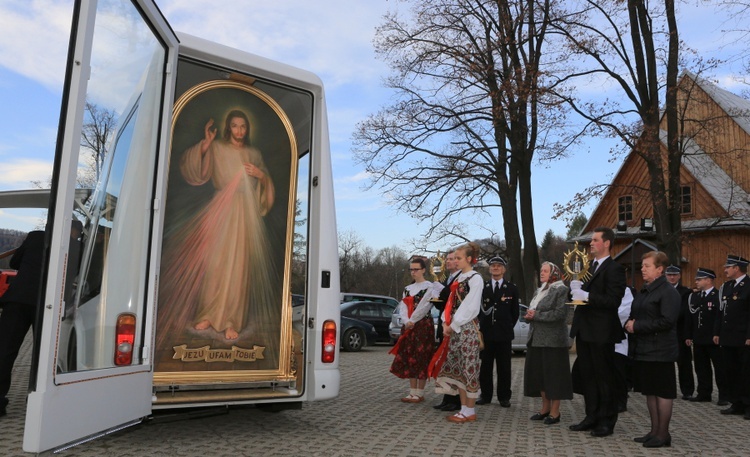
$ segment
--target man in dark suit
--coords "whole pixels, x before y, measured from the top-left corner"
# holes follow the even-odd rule
[[[717,319],[714,330],[714,343],[721,346],[728,390],[728,399],[731,403],[730,407],[721,411],[722,414],[733,414],[740,415],[744,414],[744,418],[750,420],[750,280],[747,275],[748,260],[740,256],[734,255],[729,255],[724,267],[725,277],[729,280],[723,284],[720,292],[721,302],[719,319]]]
[[[614,345],[624,339],[624,332],[618,317],[618,310],[625,292],[626,282],[624,268],[610,257],[610,252],[614,239],[614,231],[606,227],[598,227],[594,231],[590,245],[590,253],[595,257],[590,267],[591,278],[584,283],[577,281],[571,281],[571,292],[573,300],[582,300],[588,304],[577,306],[575,311],[570,335],[576,339],[576,347],[577,357],[572,369],[574,392],[584,395],[586,416],[582,421],[569,427],[573,431],[591,431],[591,436],[600,437],[611,435],[617,420],[618,408],[615,389],[616,383],[615,353]]]
[[[454,252],[451,251],[446,254],[445,263],[445,268],[448,275],[442,283],[445,286],[440,293],[438,300],[434,302],[434,306],[440,311],[440,317],[442,313],[450,295],[450,286],[461,272],[456,267]],[[434,408],[443,411],[457,411],[461,409],[460,399],[458,395],[444,395],[440,404],[432,406]],[[436,337],[438,342],[442,342],[443,336],[443,327],[441,317],[438,320]]]
[[[44,231],[31,231],[11,258],[10,266],[18,272],[6,292],[0,299],[3,308],[0,314],[0,416],[6,415],[6,409],[8,402],[7,395],[10,389],[13,366],[27,332],[33,325],[40,300],[41,286],[41,277],[44,253]]]
[[[505,280],[506,262],[502,257],[494,257],[488,260],[491,280],[485,283],[482,295],[482,307],[479,315],[480,327],[484,340],[484,349],[480,352],[481,362],[479,378],[481,391],[481,395],[476,404],[489,404],[493,396],[493,368],[497,365],[497,397],[502,407],[510,407],[511,389],[511,344],[514,337],[514,327],[519,317],[518,289],[515,285]]]
[[[696,402],[710,402],[713,389],[714,373],[719,394],[719,403],[723,402],[726,395],[726,385],[720,347],[713,342],[713,334],[716,321],[719,316],[719,297],[718,290],[714,287],[715,271],[705,268],[698,268],[695,280],[698,291],[690,294],[684,332],[686,340],[681,343],[692,348],[694,353],[695,369],[698,381],[697,395],[690,400]]]
[[[691,400],[695,389],[695,382],[693,374],[693,360],[691,348],[685,344],[685,319],[688,313],[688,297],[692,290],[680,284],[681,274],[681,268],[675,265],[671,265],[666,268],[665,276],[667,280],[677,291],[681,297],[681,304],[680,313],[676,325],[679,353],[677,362],[679,385],[683,400]]]

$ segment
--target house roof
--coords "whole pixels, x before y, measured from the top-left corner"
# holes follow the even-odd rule
[[[750,134],[750,100],[746,99],[726,90],[720,88],[711,82],[688,71],[684,71],[683,77],[688,76],[718,104],[746,133]]]

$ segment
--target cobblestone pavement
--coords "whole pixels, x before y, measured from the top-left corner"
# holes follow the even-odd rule
[[[478,407],[478,422],[456,425],[445,420],[446,413],[436,411],[431,407],[442,399],[428,386],[425,403],[405,404],[398,400],[407,393],[407,383],[387,373],[392,357],[387,354],[389,346],[366,347],[361,353],[341,353],[342,387],[339,398],[332,401],[308,403],[300,410],[271,413],[251,408],[230,410],[225,414],[188,420],[148,422],[75,447],[61,454],[73,456],[256,456],[506,456],[748,456],[750,423],[739,416],[721,416],[715,403],[692,403],[676,399],[671,429],[673,448],[645,449],[631,439],[648,431],[649,420],[644,397],[632,393],[627,412],[621,414],[613,436],[595,439],[584,432],[570,432],[567,426],[583,419],[583,400],[579,395],[572,401],[562,402],[562,423],[548,426],[528,420],[539,405],[539,400],[522,397],[523,356],[513,356],[513,390],[512,407],[505,409],[495,403]],[[21,449],[24,417],[23,401],[30,358],[30,345],[28,337],[15,368],[8,415],[0,419],[0,456],[25,455]]]

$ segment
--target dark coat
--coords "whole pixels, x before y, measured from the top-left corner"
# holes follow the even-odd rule
[[[629,338],[629,356],[637,361],[673,362],[677,360],[679,353],[676,331],[676,323],[680,312],[681,300],[679,292],[667,282],[666,278],[662,275],[644,287],[636,296],[632,305],[629,320],[635,320],[633,328],[634,332]]]
[[[44,244],[45,235],[44,231],[31,231],[13,255],[10,261],[11,268],[18,270],[17,275],[12,279],[8,288],[4,295],[0,298],[0,302],[7,303],[11,302],[35,306],[39,303],[41,294],[41,285],[42,267],[44,259]]]
[[[588,304],[576,307],[570,332],[570,336],[589,343],[617,343],[624,339],[625,335],[618,316],[618,310],[625,292],[626,282],[624,268],[609,256],[593,274],[591,278],[583,284],[582,289],[589,292]]]
[[[714,345],[713,340],[715,324],[717,319],[719,319],[719,308],[720,304],[718,290],[714,287],[705,297],[701,298],[700,292],[691,294],[689,298],[689,307],[688,314],[685,320],[685,339],[691,339],[694,345]]]
[[[688,299],[692,291],[691,289],[682,285],[675,286],[676,291],[680,294],[681,300],[681,304],[680,313],[678,317],[676,330],[677,334],[678,341],[684,344],[685,337],[686,319],[689,314],[688,303]]]
[[[740,283],[734,286],[734,280],[724,283],[720,292],[721,296],[721,300],[724,305],[721,309],[720,314],[720,318],[716,322],[714,330],[714,335],[720,338],[719,342],[721,346],[744,346],[747,339],[750,339],[750,279],[746,276]]]
[[[516,286],[504,279],[499,292],[496,295],[493,290],[492,281],[486,282],[483,289],[481,310],[479,314],[480,330],[481,330],[485,341],[494,341],[501,342],[514,340],[514,327],[519,317],[519,307],[518,290]]]

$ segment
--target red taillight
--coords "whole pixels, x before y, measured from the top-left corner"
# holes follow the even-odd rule
[[[136,315],[129,313],[124,313],[118,316],[116,325],[114,362],[115,366],[120,366],[129,365],[132,363],[136,325]]]
[[[333,363],[335,359],[335,352],[337,345],[337,331],[335,322],[331,320],[328,320],[323,323],[322,336],[322,363]]]

